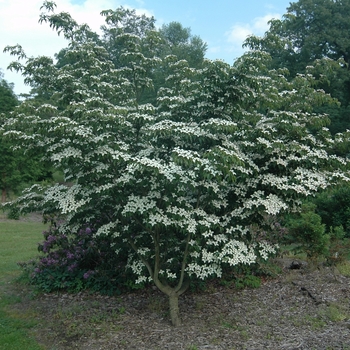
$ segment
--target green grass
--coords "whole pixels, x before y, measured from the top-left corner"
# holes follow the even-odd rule
[[[40,223],[11,221],[6,222],[0,222],[0,324],[0,350],[40,350],[44,348],[37,343],[34,338],[30,336],[30,332],[36,324],[34,316],[23,313],[15,313],[11,311],[11,306],[21,301],[21,299],[15,292],[16,288],[11,287],[20,274],[20,270],[16,263],[20,261],[25,261],[38,255],[37,246],[38,242],[42,241],[42,232],[46,226]]]
[[[1,257],[0,262],[0,283],[4,281],[7,278],[13,276],[18,276],[19,268],[16,263],[20,261],[25,261],[38,255],[37,245],[43,240],[42,231],[48,226],[41,223],[29,222],[7,221],[9,222],[0,222],[0,253]]]
[[[345,276],[350,277],[350,261],[346,261],[345,261],[337,265],[337,268],[341,275]],[[350,260],[350,256],[349,259]]]

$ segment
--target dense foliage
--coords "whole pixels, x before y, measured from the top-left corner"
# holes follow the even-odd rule
[[[1,202],[5,202],[8,198],[10,192],[18,193],[27,185],[36,181],[50,177],[50,169],[43,164],[40,163],[40,156],[32,154],[28,153],[24,155],[22,151],[16,150],[17,142],[16,140],[10,141],[0,137],[0,178]],[[6,82],[0,70],[0,126],[4,123],[12,110],[20,103],[13,91],[13,85]],[[10,216],[17,217],[17,212],[10,212]]]
[[[134,275],[136,284],[153,281],[160,290],[169,296],[171,318],[174,325],[179,325],[178,297],[187,289],[190,280],[201,280],[221,276],[226,267],[249,265],[268,258],[277,248],[265,238],[255,234],[267,215],[274,215],[298,209],[303,198],[340,181],[348,181],[348,161],[335,152],[349,136],[343,133],[334,139],[327,128],[329,121],[327,115],[314,113],[316,107],[335,103],[324,91],[314,89],[315,76],[301,74],[291,79],[285,69],[269,69],[271,62],[269,54],[258,50],[247,53],[232,66],[220,61],[204,60],[200,67],[191,67],[185,59],[180,60],[174,55],[159,56],[163,36],[134,13],[132,23],[136,24],[131,34],[129,24],[130,12],[123,9],[103,11],[107,24],[103,38],[99,38],[85,25],[78,25],[67,13],[55,14],[53,3],[46,1],[41,19],[71,40],[57,65],[50,57],[27,58],[21,47],[8,47],[7,51],[25,60],[24,64],[19,61],[13,63],[12,68],[20,70],[30,84],[50,97],[47,103],[38,106],[28,100],[13,112],[2,127],[3,134],[10,140],[15,138],[22,148],[43,151],[47,160],[63,171],[70,185],[58,184],[50,187],[32,186],[17,202],[22,211],[41,210],[48,215],[59,215],[63,220],[56,224],[53,240],[73,238],[76,243],[81,232],[91,229],[95,238],[109,243],[118,261],[127,258],[125,269]],[[150,91],[154,97],[145,99]]]
[[[340,132],[350,128],[350,97],[350,76],[349,72],[350,56],[350,43],[349,36],[350,24],[349,20],[350,12],[350,1],[336,0],[300,0],[290,4],[282,20],[273,20],[270,24],[270,28],[263,38],[252,37],[247,40],[246,45],[254,49],[258,48],[269,52],[273,60],[271,66],[277,69],[283,67],[288,69],[292,78],[301,73],[307,73],[312,65],[314,69],[314,74],[322,78],[318,83],[318,87],[323,89],[339,100],[340,105],[318,107],[317,111],[330,114],[332,122],[330,126],[332,133]],[[325,66],[324,59],[329,59]]]
[[[288,235],[284,235],[283,242],[291,245],[292,251],[306,254],[307,258],[316,261],[323,261],[330,265],[335,265],[348,259],[350,248],[350,241],[346,237],[346,233],[342,225],[332,226],[328,226],[323,223],[323,217],[316,212],[320,209],[313,203],[309,201],[303,204],[300,213],[296,213],[288,217],[286,221]],[[328,208],[328,213],[334,209]],[[316,202],[320,201],[319,197]]]
[[[89,226],[83,227],[74,235],[61,233],[57,225],[59,222],[58,218],[46,217],[45,222],[51,221],[49,229],[43,232],[44,240],[37,249],[45,255],[39,261],[35,259],[20,264],[29,278],[30,282],[44,292],[50,292],[60,290],[67,290],[73,292],[77,292],[86,289],[106,294],[116,294],[130,287],[130,276],[127,276],[125,272],[126,258],[117,257],[110,246],[111,240],[104,237],[100,237],[96,238],[94,228]]]
[[[0,113],[3,113],[8,112],[14,109],[18,104],[18,100],[16,96],[13,91],[13,85],[8,83],[4,78],[3,74],[0,69]]]
[[[316,210],[317,214],[321,216],[323,222],[326,226],[328,231],[332,228],[342,226],[345,232],[346,237],[350,238],[350,189],[349,185],[342,185],[323,192],[318,195],[314,200],[316,206]]]

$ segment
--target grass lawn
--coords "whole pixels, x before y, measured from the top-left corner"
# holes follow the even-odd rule
[[[42,241],[42,231],[48,226],[41,223],[12,221],[0,222],[0,319],[0,350],[38,350],[43,349],[30,335],[30,331],[36,324],[35,320],[32,316],[21,314],[11,312],[10,306],[22,300],[16,292],[16,288],[13,288],[13,283],[20,274],[20,270],[16,263],[20,261],[26,261],[38,255],[37,246],[38,242]]]

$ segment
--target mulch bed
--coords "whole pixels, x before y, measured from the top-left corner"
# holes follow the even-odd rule
[[[180,300],[180,310],[183,324],[175,329],[170,324],[166,297],[154,288],[114,297],[86,293],[70,294],[64,293],[42,295],[30,298],[24,296],[28,291],[22,289],[23,303],[13,306],[22,310],[34,310],[38,321],[35,334],[39,341],[49,349],[61,350],[70,349],[95,350],[128,349],[143,350],[162,349],[185,350],[208,349],[247,349],[251,350],[280,349],[290,350],[305,349],[325,350],[350,349],[350,278],[340,275],[336,269],[327,267],[312,268],[303,266],[299,269],[289,269],[290,263],[289,259],[281,259],[280,263],[284,272],[277,278],[264,282],[260,288],[239,290],[231,287],[211,286],[204,292],[186,292]]]

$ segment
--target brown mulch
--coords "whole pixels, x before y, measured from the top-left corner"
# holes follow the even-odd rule
[[[265,282],[260,288],[239,290],[212,284],[205,292],[185,293],[180,300],[182,323],[180,327],[175,328],[170,325],[166,297],[154,288],[115,297],[84,293],[72,294],[50,294],[37,296],[15,306],[24,310],[34,310],[38,321],[35,336],[48,349],[62,350],[69,349],[96,350],[125,349],[146,350],[161,349],[186,350],[207,349],[247,349],[251,350],[276,349],[294,350],[309,349],[321,350],[350,349],[350,278],[342,276],[335,269],[326,267],[312,268],[304,267],[298,271],[286,268],[290,263],[287,258],[280,262],[285,265],[283,272],[278,278]]]

